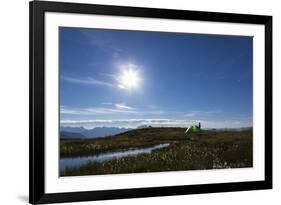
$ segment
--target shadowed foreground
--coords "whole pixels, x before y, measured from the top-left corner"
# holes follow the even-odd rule
[[[200,133],[194,133],[187,136],[184,134],[185,128],[145,128],[130,131],[110,137],[94,139],[61,140],[60,149],[60,154],[61,158],[79,157],[97,155],[101,154],[135,149],[149,147],[161,144],[169,143],[170,146],[155,150],[148,154],[140,154],[136,156],[125,157],[103,162],[92,162],[77,168],[67,169],[60,172],[60,176],[71,176],[88,175],[107,174],[130,173],[170,171],[189,170],[215,169],[228,168],[237,168],[252,167],[253,161],[252,151],[253,153],[252,129],[240,131],[203,131]]]

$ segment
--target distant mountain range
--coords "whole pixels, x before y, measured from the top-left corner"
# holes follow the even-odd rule
[[[219,132],[230,131],[244,131],[253,129],[253,127],[242,127],[238,128],[208,128],[203,130],[209,130],[207,131],[211,130]]]
[[[66,139],[86,138],[92,138],[105,137],[114,135],[122,133],[128,131],[133,129],[127,128],[109,127],[96,127],[92,129],[86,129],[83,127],[61,127],[60,130],[60,137]]]
[[[60,131],[60,138],[67,139],[76,139],[85,138],[85,136],[81,134],[76,132],[76,133],[74,132]]]
[[[83,127],[72,127],[64,126],[66,127],[61,127],[61,131],[69,132],[76,133],[80,133],[85,130],[88,130]]]
[[[60,128],[60,138],[67,139],[74,139],[89,138],[93,138],[106,137],[115,135],[123,133],[135,129],[129,128],[108,127],[96,127],[92,129],[87,129],[83,127],[72,127],[66,126]],[[241,128],[225,128],[209,129],[205,129],[203,130],[210,131],[222,132],[227,131],[243,131],[252,129],[252,127],[243,127]],[[151,126],[147,125],[142,125],[136,128],[137,129],[153,128]]]

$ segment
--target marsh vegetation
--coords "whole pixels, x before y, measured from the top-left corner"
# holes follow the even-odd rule
[[[60,153],[61,161],[68,159],[70,164],[74,163],[75,166],[71,166],[64,165],[60,172],[60,176],[70,176],[91,175],[108,174],[131,173],[168,171],[191,170],[216,169],[229,168],[239,168],[252,167],[253,163],[253,152],[252,129],[236,131],[230,131],[204,130],[199,133],[192,133],[187,136],[184,128],[145,128],[133,130],[117,135],[104,138],[88,139],[81,139],[61,140],[60,145]],[[76,166],[74,161],[82,158],[87,161]],[[89,160],[93,158],[96,159],[103,156],[112,156],[106,160]],[[160,145],[167,145],[159,148],[144,152],[139,151],[159,146]],[[129,152],[138,154],[123,154]]]

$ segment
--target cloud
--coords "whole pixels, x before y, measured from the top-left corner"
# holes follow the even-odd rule
[[[204,111],[197,110],[189,112],[184,115],[186,117],[200,117],[198,116],[202,117],[205,117],[220,113],[220,111],[218,110],[214,110]]]
[[[65,81],[70,83],[74,83],[86,85],[96,85],[107,86],[111,87],[115,85],[114,84],[107,82],[99,80],[92,78],[82,79],[69,77],[67,76],[61,76],[60,78]]]
[[[103,126],[107,127],[107,126],[135,128],[139,126],[145,125],[155,127],[181,127],[185,128],[189,125],[193,124],[197,124],[200,121],[203,129],[220,128],[233,128],[252,127],[252,121],[250,120],[227,120],[215,121],[199,120],[201,119],[196,120],[174,119],[159,119],[155,118],[157,119],[125,119],[103,120],[62,120],[60,121],[62,126],[81,126],[94,127]]]
[[[82,30],[82,33],[88,40],[89,45],[91,45],[99,49],[104,52],[108,52],[112,53],[112,57],[114,58],[118,58],[119,57],[122,50],[112,39],[112,37],[109,37],[98,32],[95,32],[87,30]]]
[[[126,110],[137,110],[135,108],[128,106],[124,104],[115,104],[115,106],[117,109]]]
[[[113,108],[103,107],[99,107],[81,108],[70,108],[63,106],[60,109],[60,113],[63,114],[80,115],[98,115],[115,114],[119,113],[136,114],[137,112],[138,111],[127,109]]]
[[[110,102],[104,102],[100,104],[102,105],[101,106],[87,107],[83,108],[79,108],[64,106],[62,105],[60,108],[60,114],[65,115],[76,115],[80,117],[80,116],[103,115],[113,115],[117,116],[119,114],[125,114],[130,115],[132,114],[140,116],[138,117],[151,115],[152,116],[162,116],[166,114],[170,114],[174,112],[170,112],[159,110],[147,110],[137,109],[136,107],[130,106],[124,103],[118,103],[114,104]]]
[[[72,126],[97,127],[101,126],[106,127],[110,127],[114,126],[115,127],[120,127],[135,128],[143,125],[155,127],[186,127],[190,124],[196,123],[198,122],[187,120],[167,119],[120,119],[108,120],[99,120],[60,120],[61,126]]]
[[[123,50],[121,49],[115,45],[114,44],[113,42],[107,39],[103,39],[99,38],[100,39],[95,38],[91,38],[89,42],[91,43],[89,44],[99,48],[100,49],[104,51],[108,51],[108,50],[114,53],[112,54],[114,55],[118,55],[116,54],[120,55],[118,54]],[[119,57],[117,56],[112,56],[115,57]]]
[[[112,105],[114,103],[108,102],[103,102],[100,104],[105,105]]]
[[[142,123],[146,122],[148,123],[152,123],[159,122],[157,123],[163,122],[167,122],[171,120],[169,119],[119,119],[117,120],[61,120],[61,123],[71,123],[75,124],[84,123],[95,123],[99,122],[112,123],[118,122],[125,123],[129,123],[133,122]]]
[[[197,112],[196,111],[192,111],[192,112],[187,113],[183,116],[189,117],[193,117],[197,115]]]
[[[252,120],[243,119],[231,120],[233,119],[230,119],[226,120],[215,121],[207,120],[209,121],[205,120],[200,121],[203,128],[235,128],[252,127],[253,125],[253,124]]]
[[[120,74],[120,76],[115,75],[117,74],[107,73],[98,73],[99,78],[98,79],[90,77],[86,78],[81,78],[73,77],[62,75],[61,74],[60,79],[66,82],[84,85],[94,85],[112,87],[123,89],[129,89],[133,87],[137,88],[135,87],[140,83],[141,79],[138,72],[138,66],[134,64],[130,63],[126,63],[118,66],[120,70],[120,71],[124,71]]]
[[[195,121],[185,120],[167,119],[118,119],[116,120],[61,120],[61,123],[64,124],[80,124],[99,123],[107,123],[111,124],[126,123],[126,124],[135,123],[139,125],[175,125],[184,124],[185,127],[186,125],[186,123],[191,123]]]

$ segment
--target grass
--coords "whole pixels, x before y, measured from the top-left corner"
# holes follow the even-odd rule
[[[60,173],[61,176],[71,176],[86,175],[107,174],[130,173],[167,171],[190,170],[214,169],[227,168],[231,168],[252,167],[253,161],[253,156],[252,129],[241,131],[225,131],[221,132],[211,131],[204,131],[200,133],[194,133],[187,136],[184,133],[185,129],[181,128],[144,128],[130,131],[111,137],[95,139],[67,140],[61,140],[60,149],[61,157],[66,157],[87,156],[105,153],[152,146],[165,143],[170,143],[169,147],[164,148],[154,151],[150,154],[142,154],[135,156],[122,158],[100,163],[90,163],[84,166],[74,169],[67,169]]]

